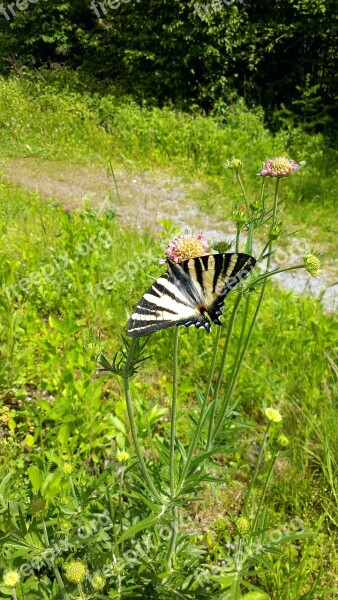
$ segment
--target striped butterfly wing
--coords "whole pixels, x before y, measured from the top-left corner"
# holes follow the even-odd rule
[[[210,325],[207,315],[217,324],[222,324],[219,319],[226,295],[235,287],[242,278],[250,272],[256,262],[254,258],[246,254],[212,254],[186,260],[178,264],[172,262],[168,260],[169,270],[156,280],[154,284],[148,289],[136,307],[127,324],[127,332],[130,337],[137,337],[177,325],[203,327],[209,333]]]

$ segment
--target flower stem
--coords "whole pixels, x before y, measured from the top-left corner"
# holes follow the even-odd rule
[[[235,250],[236,253],[240,252],[239,251],[240,232],[239,226],[238,228],[237,226],[236,233]]]
[[[65,600],[69,600],[69,597],[67,593],[59,570],[58,567],[54,566],[53,568],[56,579],[62,596]]]
[[[238,181],[241,188],[242,194],[245,202],[246,210],[249,211],[249,206],[247,196],[245,190],[240,174],[238,170],[236,168],[236,176]]]
[[[136,426],[133,414],[133,408],[130,391],[129,378],[125,377],[123,381],[124,383],[124,391],[126,402],[128,417],[133,441],[139,464],[140,469],[149,488],[154,497],[161,504],[163,503],[163,499],[154,485],[149,475],[142,453],[137,434]],[[126,372],[129,372],[130,365],[132,364],[133,357],[137,343],[137,338],[133,338],[130,344],[128,356],[126,363]]]
[[[212,435],[212,441],[216,437],[222,425],[224,417],[228,408],[232,394],[236,384],[237,380],[254,328],[261,305],[264,298],[268,273],[271,262],[271,253],[273,241],[272,239],[269,244],[269,255],[267,259],[266,271],[261,291],[246,339],[241,353],[238,359],[238,352],[234,364],[231,379],[227,388],[222,408],[218,416]],[[278,200],[279,178],[276,182],[273,207],[273,224],[275,223],[277,215]],[[249,300],[248,296],[244,317],[244,326],[248,314]],[[242,328],[241,338],[239,342],[239,347],[241,346],[241,342],[244,334],[244,328]]]
[[[212,410],[210,416],[206,450],[209,451],[211,446],[212,437],[215,415],[217,407],[219,392],[224,373],[230,343],[235,320],[241,299],[241,295],[239,293],[234,304],[227,331],[226,335],[226,339],[222,355],[221,363],[215,388]]]
[[[274,464],[279,454],[279,452],[277,452],[272,458],[268,473],[266,479],[264,486],[258,505],[257,509],[255,511],[256,514],[254,522],[253,530],[255,530],[257,522],[258,522],[259,515],[265,496],[266,492],[271,476]]]
[[[173,499],[175,495],[175,451],[176,429],[177,404],[178,388],[178,349],[179,329],[177,326],[174,330],[173,355],[172,374],[173,382],[172,395],[171,418],[170,447],[169,471],[171,499]]]
[[[176,431],[177,404],[178,392],[178,352],[179,330],[177,326],[174,331],[173,350],[172,377],[173,381],[172,396],[171,419],[170,445],[169,468],[170,492],[172,501],[173,501],[176,493],[175,472],[175,453]],[[173,509],[173,521],[172,523],[173,527],[168,551],[167,560],[170,569],[172,565],[172,557],[175,551],[178,528],[178,509],[175,505]]]
[[[245,511],[246,511],[248,504],[249,499],[256,481],[260,464],[261,464],[262,455],[263,455],[264,448],[266,444],[271,423],[269,422],[266,428],[264,435],[263,440],[258,457],[256,462],[255,469],[246,497],[245,502]]]

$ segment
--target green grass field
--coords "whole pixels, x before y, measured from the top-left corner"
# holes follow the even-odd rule
[[[117,567],[116,538],[135,525],[134,537],[146,545],[146,532],[137,533],[137,522],[146,516],[139,490],[139,479],[120,380],[97,372],[97,354],[102,350],[111,360],[120,347],[126,320],[143,292],[164,269],[156,262],[163,254],[164,235],[122,227],[117,202],[107,211],[97,211],[89,205],[67,212],[61,204],[14,185],[5,178],[0,186],[0,315],[1,362],[0,431],[0,523],[2,554],[1,574],[40,559],[53,542],[60,544],[66,534],[74,542],[79,527],[89,526],[99,515],[108,514],[112,529],[95,531],[78,545],[61,551],[52,569],[44,560],[22,575],[15,592],[19,600],[58,598],[215,598],[234,600],[305,600],[337,597],[338,458],[335,349],[336,331],[333,315],[325,314],[319,301],[285,292],[270,282],[235,390],[236,407],[227,440],[207,468],[222,484],[203,485],[181,508],[182,515],[194,521],[189,548],[182,537],[179,557],[172,573],[161,572],[162,548],[159,540],[151,545],[129,574]],[[241,105],[234,106],[225,123],[197,115],[184,115],[171,110],[139,108],[131,100],[93,97],[60,85],[16,79],[0,81],[0,154],[5,164],[13,158],[30,157],[49,162],[56,168],[58,161],[96,166],[110,161],[120,169],[127,164],[133,170],[158,170],[183,177],[185,182],[204,181],[210,193],[193,192],[192,197],[201,209],[227,215],[239,197],[234,176],[221,165],[234,155],[246,161],[247,187],[253,194],[262,160],[285,153],[308,165],[284,184],[285,224],[291,231],[301,225],[308,233],[309,243],[329,258],[334,246],[334,188],[337,183],[337,157],[319,135],[310,137],[296,130],[272,135],[263,127],[261,114],[248,111]],[[241,589],[229,574],[216,579],[217,567],[226,560],[238,517],[244,514],[244,501],[265,427],[263,412],[267,406],[277,406],[283,417],[282,425],[273,430],[272,440],[283,431],[290,444],[278,454],[265,496],[264,528],[277,531],[297,518],[305,533],[264,554],[241,572]],[[169,412],[172,389],[172,330],[152,335],[146,350],[151,357],[131,382],[139,440],[150,465],[157,463],[169,434]],[[195,391],[205,387],[215,334],[191,329],[181,332],[179,356],[178,439],[187,447],[200,409]],[[113,561],[115,568],[104,588],[63,577],[70,559],[82,559],[93,574]],[[202,564],[215,568],[213,581],[185,595],[182,576],[193,577]],[[251,503],[254,508],[266,480],[274,446],[266,446]],[[229,354],[230,364],[236,354],[236,341],[240,340],[244,307],[240,306]],[[128,450],[132,462],[124,471],[115,458],[117,450]],[[14,597],[10,586],[0,584],[1,597]],[[224,314],[227,325],[235,299],[231,295]],[[31,502],[42,498],[44,508],[36,510]],[[121,549],[132,548],[127,537]],[[227,341],[221,336],[221,349]]]

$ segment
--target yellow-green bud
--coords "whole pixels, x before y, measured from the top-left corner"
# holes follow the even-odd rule
[[[70,525],[69,521],[62,521],[60,524],[60,530],[64,533],[68,533],[71,528],[71,523]]]
[[[312,254],[308,254],[303,256],[304,263],[307,270],[314,277],[318,275],[320,270],[321,264],[319,258]]]
[[[236,225],[237,228],[241,228],[246,222],[247,219],[245,207],[242,203],[239,207],[234,207],[230,213],[230,217],[235,221]]]
[[[69,475],[71,474],[73,470],[73,466],[69,463],[67,463],[63,465],[62,470],[64,474]]]
[[[66,577],[70,582],[78,584],[83,582],[85,578],[87,570],[87,566],[83,561],[79,560],[74,560],[64,565]]]
[[[14,587],[19,583],[20,579],[20,574],[16,571],[7,571],[3,576],[3,584],[9,587]]]
[[[106,581],[106,580],[105,576],[101,573],[97,573],[95,574],[94,574],[91,580],[92,585],[94,589],[101,590],[105,587]]]
[[[270,227],[269,232],[269,239],[272,240],[278,239],[282,231],[282,224],[280,223],[275,223]]]
[[[244,166],[244,162],[242,160],[235,158],[232,159],[225,162],[227,163],[224,163],[224,167],[229,169],[233,169],[238,170]]]
[[[242,516],[238,518],[238,519],[236,522],[237,530],[238,528],[239,533],[243,534],[247,533],[250,529],[250,522],[246,517]]]
[[[282,434],[278,437],[277,441],[280,446],[280,447],[285,448],[289,445],[289,439],[283,434]]]
[[[121,463],[126,462],[130,459],[130,456],[128,452],[126,451],[121,451],[116,453],[116,460]]]
[[[277,423],[282,421],[282,417],[279,411],[271,407],[265,409],[265,415],[267,419],[271,422]]]

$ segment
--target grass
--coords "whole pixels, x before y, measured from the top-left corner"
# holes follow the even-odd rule
[[[25,156],[58,161],[63,160],[81,164],[106,165],[109,159],[115,165],[136,169],[161,169],[184,177],[188,185],[195,180],[207,185],[206,191],[193,191],[193,197],[203,209],[218,215],[241,200],[235,180],[223,166],[226,160],[235,156],[246,162],[248,192],[256,190],[257,174],[263,161],[272,156],[287,154],[299,161],[306,161],[306,167],[290,182],[285,182],[284,195],[287,205],[286,223],[304,231],[312,243],[319,243],[330,251],[334,244],[335,191],[337,184],[338,152],[327,147],[321,135],[310,136],[297,129],[284,130],[274,136],[263,126],[263,116],[261,110],[249,111],[240,103],[233,105],[224,122],[197,114],[188,115],[175,110],[140,107],[131,98],[120,99],[110,95],[102,96],[76,91],[82,88],[79,81],[76,87],[72,78],[68,82],[64,72],[55,76],[56,81],[47,83],[43,78],[25,76],[0,81],[1,136],[0,157],[6,159]]]
[[[125,408],[118,384],[104,378],[92,379],[95,368],[93,356],[101,346],[111,357],[119,346],[127,315],[147,284],[150,275],[162,271],[154,262],[145,272],[141,264],[133,279],[119,275],[120,284],[93,299],[87,288],[108,277],[113,278],[130,257],[146,255],[154,245],[153,238],[120,229],[111,211],[101,216],[87,208],[70,214],[61,207],[42,202],[38,195],[3,185],[1,192],[1,234],[6,244],[1,257],[1,290],[2,392],[3,414],[10,418],[2,424],[2,473],[14,472],[20,492],[8,492],[9,501],[29,502],[30,484],[25,474],[28,465],[43,463],[52,472],[66,460],[72,462],[76,481],[91,481],[105,462],[113,460],[117,448],[128,447]],[[334,529],[337,523],[334,476],[337,452],[336,415],[332,407],[334,388],[333,370],[335,326],[332,317],[324,316],[319,303],[271,287],[247,356],[236,394],[240,401],[240,419],[247,427],[237,427],[229,455],[222,458],[218,469],[226,469],[227,492],[220,499],[223,515],[223,527],[213,519],[205,543],[211,556],[223,551],[230,532],[229,518],[241,512],[241,496],[250,471],[248,459],[256,443],[264,406],[278,405],[283,415],[283,429],[291,444],[279,462],[269,494],[270,521],[277,526],[297,516],[316,533],[315,538],[301,545],[287,546],[282,555],[270,559],[271,577],[259,570],[256,579],[275,598],[288,598],[284,590],[292,585],[295,600],[314,583],[313,572],[322,569],[320,588],[334,590]],[[148,351],[154,357],[142,370],[143,377],[132,384],[137,401],[137,425],[144,446],[164,433],[171,387],[167,348],[171,341],[171,331],[151,338]],[[188,330],[181,335],[180,365],[185,365],[180,375],[178,429],[183,442],[189,438],[191,413],[198,410],[193,399],[195,386],[204,385],[205,369],[211,358],[212,337]],[[4,289],[23,279],[31,280],[32,273],[44,273],[39,282],[22,291],[9,303]],[[66,268],[42,271],[54,258]],[[237,499],[228,511],[228,501],[233,493]],[[302,569],[298,589],[293,577]],[[239,335],[240,318],[234,335]],[[49,502],[57,491],[52,488]],[[2,504],[3,518],[7,508]]]
[[[0,297],[1,383],[0,422],[1,446],[0,523],[3,560],[6,569],[19,569],[24,561],[40,555],[46,543],[41,515],[32,513],[31,499],[42,496],[47,504],[46,515],[48,535],[62,541],[67,527],[72,541],[78,528],[93,523],[93,515],[106,511],[113,523],[134,524],[144,506],[122,493],[125,478],[138,490],[132,466],[123,471],[115,458],[117,450],[127,449],[132,454],[120,381],[96,374],[96,355],[101,348],[111,358],[119,348],[127,316],[148,285],[163,269],[155,260],[162,255],[163,237],[121,228],[112,208],[100,214],[88,206],[67,213],[61,206],[2,181],[0,189]],[[267,497],[269,524],[276,530],[297,516],[314,535],[287,543],[279,554],[269,554],[264,564],[258,564],[247,574],[248,585],[261,587],[272,600],[327,599],[337,593],[335,568],[337,564],[337,415],[334,402],[336,388],[335,353],[336,326],[332,316],[324,314],[319,302],[283,291],[271,284],[235,391],[239,403],[226,452],[217,456],[211,469],[224,481],[214,498],[206,488],[199,499],[185,508],[200,526],[194,540],[206,551],[203,560],[210,565],[224,559],[233,540],[234,522],[243,510],[244,496],[264,429],[263,408],[277,405],[283,416],[283,432],[291,442],[277,460]],[[249,171],[255,173],[262,158],[288,151],[299,160],[305,158],[310,164],[285,187],[290,225],[299,222],[317,227],[315,238],[331,239],[333,204],[331,194],[335,179],[332,166],[335,153],[326,149],[320,136],[302,138],[298,131],[272,137],[262,126],[260,115],[234,106],[225,125],[198,115],[188,117],[171,110],[141,109],[131,102],[89,96],[29,81],[14,79],[0,82],[1,122],[1,154],[3,158],[31,156],[43,159],[100,164],[112,157],[122,165],[131,160],[134,168],[170,169],[186,178],[207,180],[217,200],[206,205],[217,212],[222,189],[228,189],[222,210],[226,219],[237,193],[231,173],[222,169],[222,162],[236,154],[247,160]],[[168,412],[172,390],[170,356],[171,330],[151,337],[147,350],[151,356],[132,383],[138,434],[148,457],[158,452],[158,445],[169,433]],[[188,442],[199,410],[194,391],[205,384],[214,334],[188,330],[181,333],[177,432],[183,444]],[[160,545],[137,567],[149,580],[127,580],[115,573],[106,594],[112,598],[120,585],[121,597],[170,598],[157,569],[149,577],[148,564],[159,565]],[[101,569],[113,545],[102,530],[77,552],[65,551],[56,562],[62,576],[65,562],[80,556],[93,568]],[[18,600],[56,597],[50,568],[44,566],[17,588]],[[258,476],[259,490],[264,482],[270,458],[269,448]],[[235,340],[240,337],[241,311],[234,330]],[[72,485],[64,468],[68,462],[72,467]],[[229,318],[234,298],[229,298],[225,321]],[[12,591],[0,583],[0,592],[9,597]],[[67,593],[77,594],[76,587],[66,582]],[[253,190],[255,175],[248,179],[248,188]],[[17,537],[9,545],[8,536],[13,530]],[[201,196],[198,201],[205,206],[207,199]],[[108,482],[97,479],[109,475]]]

